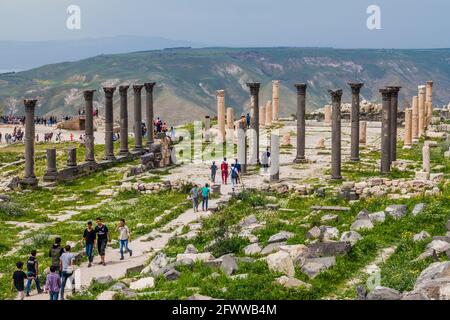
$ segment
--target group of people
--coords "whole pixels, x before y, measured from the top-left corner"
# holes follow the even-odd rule
[[[72,248],[70,245],[62,246],[62,239],[57,236],[47,255],[51,260],[51,264],[46,277],[44,289],[41,288],[41,283],[39,277],[39,266],[36,250],[32,250],[26,264],[26,273],[23,269],[25,264],[21,261],[16,263],[17,268],[12,277],[12,288],[15,288],[17,292],[17,300],[23,300],[25,296],[29,296],[32,283],[34,280],[38,294],[45,292],[49,294],[50,300],[64,300],[64,294],[66,285],[69,280],[72,285],[72,291],[75,292],[74,268],[77,259],[79,255],[71,252]],[[91,221],[87,221],[87,226],[83,233],[81,243],[84,247],[85,254],[88,260],[88,268],[92,266],[94,259],[94,248],[96,248],[100,257],[100,265],[106,266],[105,256],[107,244],[111,241],[111,233],[100,217],[96,219],[96,226],[94,227]],[[124,219],[120,219],[117,227],[118,237],[120,244],[120,259],[123,260],[126,252],[132,257],[132,251],[128,245],[131,238],[131,234],[129,229],[126,224]]]
[[[208,202],[210,194],[210,190],[209,185],[207,182],[203,187],[199,185],[193,184],[191,189],[190,192],[189,198],[191,199],[193,207],[194,212],[198,212],[199,204],[201,200],[202,206],[202,211],[207,211],[208,209]]]
[[[35,120],[35,124],[38,124],[47,126],[51,126],[57,123],[57,118],[54,116],[51,116],[47,117],[36,117]]]
[[[8,115],[2,115],[0,118],[1,123],[6,124],[12,124],[23,125],[25,121],[25,117],[24,116],[18,117],[20,116]]]
[[[235,186],[241,182],[241,177],[242,167],[236,158],[234,163],[230,166],[227,161],[225,157],[220,166],[222,182],[225,186],[228,182],[228,177],[230,177],[233,188],[233,191]],[[219,169],[214,160],[210,168],[211,174],[211,180],[214,184],[216,179],[216,174]]]
[[[23,141],[24,133],[24,131],[19,127],[14,127],[13,132],[11,133],[5,133],[4,138],[5,143],[10,144],[14,144],[12,143]],[[3,137],[1,131],[0,134],[0,143],[2,143]]]

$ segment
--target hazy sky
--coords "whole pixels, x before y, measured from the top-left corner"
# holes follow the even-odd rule
[[[45,0],[0,0],[0,40],[45,40],[126,35],[153,36],[204,43],[208,45],[233,46],[321,46],[369,48],[425,48],[450,47],[450,38],[447,34],[450,30],[450,1],[445,0],[219,0]],[[81,30],[69,30],[66,26],[67,15],[66,10],[71,3],[81,7]],[[378,5],[381,9],[381,30],[369,30],[366,25],[367,16],[366,10],[369,5]]]

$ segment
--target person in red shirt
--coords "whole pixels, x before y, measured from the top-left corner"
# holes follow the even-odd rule
[[[222,182],[222,184],[227,184],[228,172],[228,164],[226,160],[226,158],[224,158],[223,162],[221,164]]]

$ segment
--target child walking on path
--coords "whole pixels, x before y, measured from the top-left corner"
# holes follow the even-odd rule
[[[11,289],[15,288],[17,291],[17,296],[16,300],[23,300],[24,298],[24,282],[27,278],[27,276],[23,270],[23,262],[17,262],[16,265],[17,269],[14,273],[13,272]]]
[[[120,250],[120,254],[121,256],[120,260],[124,260],[124,248],[129,254],[131,258],[132,255],[132,251],[128,246],[131,236],[129,229],[126,225],[125,223],[125,219],[122,218],[119,223],[118,229],[119,233]]]
[[[47,276],[45,286],[45,290],[49,293],[50,299],[51,300],[58,300],[59,290],[60,292],[61,286],[61,280],[60,276],[56,273],[57,269],[54,265],[50,267],[50,272]]]

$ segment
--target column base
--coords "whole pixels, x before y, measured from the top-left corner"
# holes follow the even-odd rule
[[[305,158],[295,158],[293,162],[297,164],[307,163],[309,161]]]
[[[342,180],[342,176],[331,176],[331,180]]]
[[[29,177],[21,180],[20,183],[21,185],[34,187],[38,185],[38,181],[36,177]]]
[[[48,172],[50,171],[48,171],[44,174],[43,179],[44,181],[48,182],[52,182],[57,180],[57,171]]]
[[[103,159],[107,161],[111,161],[116,160],[116,157],[113,155],[108,155],[103,158]]]
[[[355,162],[359,162],[360,160],[360,158],[358,157],[354,157],[350,158],[350,161]]]
[[[128,156],[130,153],[128,149],[126,150],[120,150],[118,155],[121,156]]]

